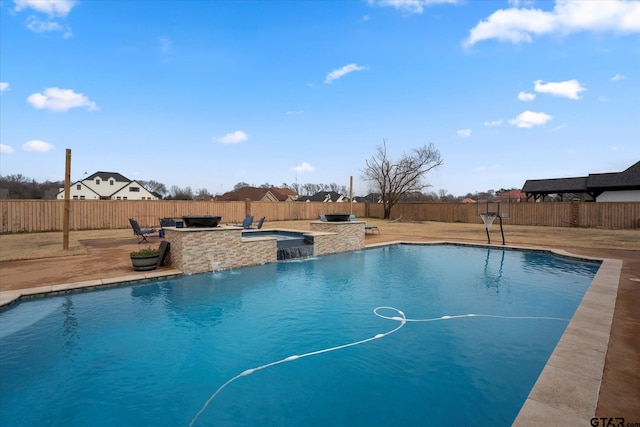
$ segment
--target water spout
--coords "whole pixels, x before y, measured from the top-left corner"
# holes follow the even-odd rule
[[[211,253],[209,256],[212,273],[214,273],[219,270],[220,270],[220,264],[222,264],[218,261],[216,261],[216,257],[214,253]]]
[[[283,260],[300,258],[313,256],[313,245],[305,245],[301,246],[286,247],[278,248],[277,257],[278,260]]]

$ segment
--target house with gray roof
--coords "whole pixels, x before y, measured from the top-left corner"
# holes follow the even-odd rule
[[[531,198],[535,201],[547,195],[556,194],[562,201],[563,195],[580,193],[587,194],[594,202],[607,202],[640,201],[640,161],[621,172],[611,173],[590,174],[585,177],[560,178],[550,179],[527,180],[521,190],[526,194],[528,202]]]
[[[348,202],[348,198],[341,194],[334,191],[320,191],[311,196],[301,196],[297,201],[310,202]]]

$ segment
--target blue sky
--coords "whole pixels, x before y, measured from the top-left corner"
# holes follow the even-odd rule
[[[455,196],[501,188],[521,188],[526,179],[553,178],[622,171],[640,159],[640,1],[344,0],[188,1],[6,0],[0,3],[0,175],[20,174],[39,181],[64,179],[65,149],[72,149],[72,181],[97,171],[116,171],[131,179],[150,180],[219,194],[232,189],[234,184],[331,183],[348,186],[353,175],[355,195],[367,194],[371,186],[359,178],[365,162],[386,138],[389,156],[397,159],[404,152],[433,142],[445,164],[426,175],[432,191],[446,190]]]

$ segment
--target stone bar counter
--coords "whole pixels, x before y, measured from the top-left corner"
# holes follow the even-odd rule
[[[186,274],[193,274],[216,270],[224,270],[268,263],[277,262],[277,239],[273,237],[260,237],[242,238],[243,228],[232,226],[219,226],[217,227],[194,227],[182,228],[170,227],[164,228],[165,240],[169,242],[169,251],[165,262]],[[365,223],[360,221],[338,222],[331,222],[312,221],[310,225],[311,231],[299,231],[313,240],[313,255],[317,256],[362,249],[365,245]]]

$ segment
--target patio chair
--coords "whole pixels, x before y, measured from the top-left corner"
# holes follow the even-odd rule
[[[141,229],[137,220],[130,218],[129,219],[130,223],[133,229],[134,235],[136,235],[138,238],[140,242],[147,242],[148,244],[147,236],[152,234],[156,232],[156,230],[152,228],[148,229]]]
[[[320,221],[325,222],[327,222],[327,219],[325,215],[319,215],[319,217]]]
[[[244,230],[245,229],[251,229],[251,225],[253,221],[254,216],[248,216],[243,220],[242,224],[237,224],[234,226],[242,226]]]
[[[165,237],[165,232],[164,228],[167,227],[176,227],[176,220],[172,218],[160,218],[160,228],[158,231],[160,239]]]
[[[379,228],[377,226],[373,225],[366,225],[366,222],[365,224],[365,233],[369,231],[371,231],[372,235],[375,231],[376,232],[379,234],[380,234]],[[351,214],[349,217],[349,221],[357,221],[357,219],[355,215]]]
[[[261,229],[265,220],[265,217],[262,217],[258,222],[257,229]]]

